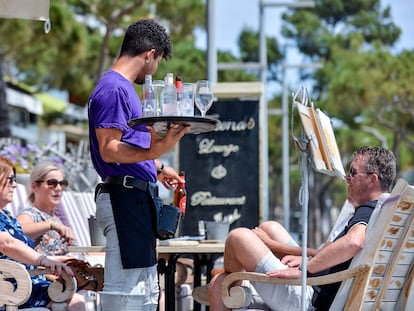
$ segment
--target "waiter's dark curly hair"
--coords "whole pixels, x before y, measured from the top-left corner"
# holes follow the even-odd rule
[[[143,19],[131,24],[126,31],[123,42],[121,47],[120,56],[128,56],[133,57],[155,48],[155,57],[161,55],[165,59],[171,58],[172,54],[172,45],[171,40],[164,27],[159,24],[154,20],[150,19]]]

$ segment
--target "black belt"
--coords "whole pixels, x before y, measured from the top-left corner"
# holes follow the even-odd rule
[[[153,196],[158,196],[158,188],[157,184],[139,179],[132,176],[109,176],[104,179],[105,184],[112,184],[121,185],[126,188],[134,188],[148,193],[152,195]]]

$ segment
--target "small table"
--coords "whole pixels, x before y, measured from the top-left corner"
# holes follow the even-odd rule
[[[206,267],[207,282],[209,282],[211,277],[211,271],[214,266],[214,261],[224,253],[224,243],[205,243],[201,242],[195,245],[190,242],[188,246],[184,243],[177,245],[164,245],[157,246],[157,251],[159,255],[168,255],[168,261],[160,257],[158,260],[158,272],[165,275],[165,311],[175,311],[175,278],[176,264],[179,257],[183,255],[191,255],[194,260],[194,287],[201,286],[201,275],[203,266]],[[202,309],[199,303],[194,302],[194,311]]]
[[[168,241],[169,245],[157,245],[157,255],[167,255],[165,256],[159,256],[158,263],[158,272],[165,275],[165,311],[175,311],[175,276],[177,259],[184,255],[189,255],[193,257],[194,261],[194,287],[200,286],[201,284],[202,267],[206,267],[207,282],[209,282],[211,278],[211,271],[214,266],[214,261],[224,253],[224,243],[209,243],[209,241],[202,241],[198,243],[194,243],[194,241],[188,241],[187,245],[184,241]],[[86,247],[76,246],[69,247],[69,252],[88,253],[97,253],[106,251],[104,246],[90,246]],[[199,311],[201,308],[200,303],[194,302],[194,311]],[[167,241],[163,241],[162,244],[163,244]],[[168,260],[164,259],[166,256]]]

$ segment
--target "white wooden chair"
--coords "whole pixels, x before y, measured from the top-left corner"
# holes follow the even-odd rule
[[[22,265],[13,261],[0,259],[0,307],[6,307],[6,311],[13,311],[18,310],[18,307],[26,302],[30,296],[32,289],[31,276],[43,274],[52,274],[49,268],[44,269],[28,270]],[[76,280],[70,277],[64,273],[61,278],[51,283],[48,289],[48,293],[52,301],[52,310],[57,311],[62,311],[67,310],[67,303],[73,296],[76,291]],[[50,310],[46,308],[31,308],[22,310],[29,310],[33,311],[38,310]],[[16,287],[9,281],[13,279],[17,282]]]
[[[367,242],[363,249],[354,258],[350,266],[347,270],[325,276],[307,278],[307,286],[327,284],[343,281],[341,286],[330,309],[331,311],[346,310],[352,311],[357,310],[409,310],[407,307],[414,304],[414,269],[413,265],[414,259],[414,187],[408,185],[406,181],[400,179],[397,183],[388,199],[379,207],[374,210],[367,228]],[[249,290],[241,286],[232,286],[235,282],[247,280],[274,284],[291,285],[302,285],[300,279],[288,280],[289,279],[270,278],[263,274],[248,272],[236,272],[226,276],[222,285],[222,298],[225,305],[230,308],[240,308],[246,306],[249,300]]]

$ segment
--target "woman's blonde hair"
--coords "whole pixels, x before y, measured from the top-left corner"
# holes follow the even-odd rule
[[[37,182],[35,181],[43,180],[46,175],[51,171],[60,171],[64,176],[64,169],[58,165],[54,163],[50,162],[44,162],[37,164],[32,170],[30,177],[30,182]],[[32,203],[34,202],[35,198],[35,194],[32,190],[28,196],[28,200]]]

